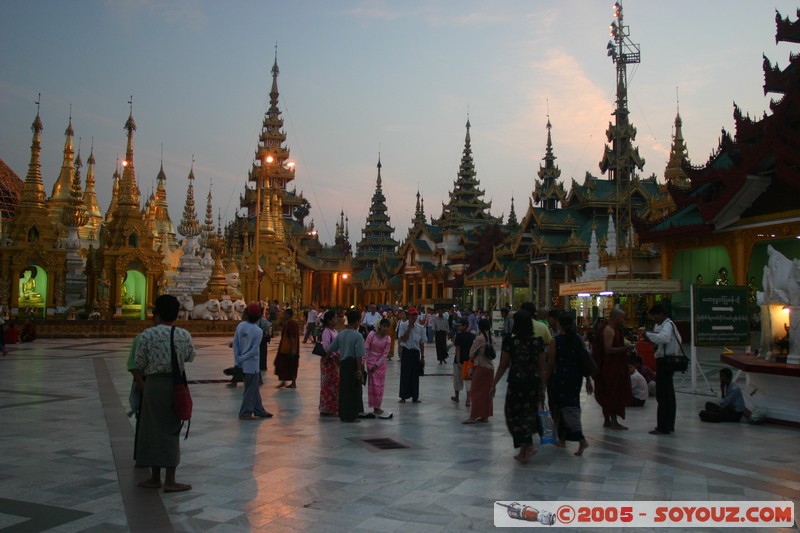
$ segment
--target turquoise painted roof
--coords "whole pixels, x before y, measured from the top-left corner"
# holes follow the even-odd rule
[[[654,232],[659,231],[664,231],[673,228],[701,225],[705,223],[696,204],[692,204],[675,213],[652,228],[650,231]]]
[[[420,251],[427,252],[432,252],[432,250],[428,242],[422,239],[414,240],[414,244],[416,248]]]
[[[371,277],[373,270],[370,268],[365,268],[352,276],[352,279],[355,280],[364,282],[368,281]]]

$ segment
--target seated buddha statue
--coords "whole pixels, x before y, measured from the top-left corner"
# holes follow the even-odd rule
[[[42,295],[36,292],[36,283],[35,279],[36,271],[32,268],[29,267],[24,270],[22,276],[19,281],[19,302],[20,306],[27,305],[39,304],[43,303]]]
[[[122,301],[123,305],[131,305],[135,304],[135,296],[128,289],[127,285],[123,284],[122,287]]]

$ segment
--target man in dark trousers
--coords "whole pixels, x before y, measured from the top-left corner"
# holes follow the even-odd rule
[[[650,433],[656,435],[668,434],[675,431],[676,402],[673,379],[674,369],[666,357],[676,356],[682,353],[680,344],[682,340],[673,321],[667,317],[663,305],[657,304],[650,308],[649,313],[656,324],[652,332],[646,332],[646,337],[658,347],[655,353],[656,363],[656,397],[658,405],[657,410],[657,425]]]

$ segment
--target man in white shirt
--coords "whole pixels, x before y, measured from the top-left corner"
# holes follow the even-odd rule
[[[405,403],[410,396],[413,403],[419,403],[419,386],[420,366],[424,364],[424,352],[426,336],[425,329],[417,321],[419,312],[416,308],[412,307],[407,310],[408,322],[400,322],[398,326],[398,339],[400,343],[401,351],[400,394],[400,403]]]
[[[316,343],[315,331],[317,320],[318,315],[315,304],[312,304],[311,307],[307,313],[306,327],[305,334],[303,341],[305,344],[308,340],[309,336],[311,336],[314,343]]]
[[[362,322],[368,331],[373,331],[380,321],[382,317],[380,313],[378,313],[374,304],[368,306],[368,311],[364,315]]]
[[[647,338],[658,347],[655,353],[656,363],[656,397],[658,406],[657,411],[657,427],[649,433],[656,435],[662,435],[674,432],[674,427],[676,415],[676,402],[673,379],[674,369],[667,360],[666,356],[677,356],[682,354],[681,345],[682,339],[673,321],[667,317],[662,305],[656,304],[648,311],[656,324],[652,332],[646,332]]]
[[[442,308],[437,309],[437,314],[433,319],[433,329],[437,358],[440,365],[443,365],[446,361],[448,357],[448,353],[447,342],[449,330],[448,318],[446,317]]]

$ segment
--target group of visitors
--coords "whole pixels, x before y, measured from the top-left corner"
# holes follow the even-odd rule
[[[550,311],[546,322],[537,320],[533,304],[525,304],[513,316],[504,308],[499,361],[495,370],[495,351],[490,320],[480,317],[472,329],[468,317],[455,317],[453,401],[459,403],[462,389],[470,412],[464,424],[486,423],[493,414],[493,398],[499,381],[508,374],[504,413],[519,463],[527,463],[536,452],[532,436],[543,431],[540,411],[551,410],[557,446],[564,447],[568,441],[579,443],[575,455],[581,456],[589,445],[582,430],[580,395],[585,383],[586,393],[594,394],[604,413],[604,427],[614,430],[628,429],[620,423],[642,383],[632,373],[639,374],[622,333],[624,314],[616,308],[595,332],[590,354],[570,312]],[[424,366],[427,327],[419,323],[419,311],[413,307],[381,315],[373,305],[361,312],[353,308],[344,314],[345,329],[337,330],[337,313],[332,310],[317,312],[319,323],[310,332],[306,318],[306,336],[320,343],[324,354],[320,358],[320,416],[338,416],[342,422],[355,423],[364,418],[392,418],[393,414],[382,409],[387,364],[396,341],[400,352],[399,402],[420,403],[419,378]],[[186,330],[173,326],[180,305],[173,295],[160,295],[154,303],[154,326],[139,334],[133,344],[127,366],[134,378],[133,391],[139,394],[134,455],[137,466],[150,467],[150,477],[138,485],[173,492],[190,490],[192,486],[176,482],[176,470],[180,460],[179,436],[182,424],[173,407],[173,374],[196,356],[191,336]],[[263,407],[260,391],[261,372],[266,369],[266,342],[272,326],[260,304],[249,304],[232,340],[235,367],[241,368],[244,390],[239,415],[240,420],[256,420],[274,416]],[[657,422],[653,435],[673,433],[676,415],[672,368],[666,363],[681,345],[680,333],[659,304],[649,310],[657,327],[644,335],[656,345]],[[296,388],[299,354],[300,332],[291,309],[283,310],[283,329],[274,364],[281,388]],[[744,399],[728,368],[719,372],[723,391],[723,404],[708,403],[699,418],[707,422],[738,421],[744,410]],[[444,312],[440,309],[431,321],[435,340],[444,327]],[[362,395],[366,383],[369,412],[365,412]],[[167,472],[162,483],[161,468]]]

